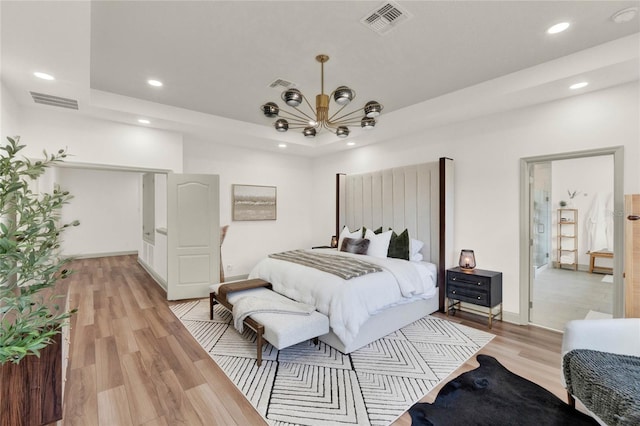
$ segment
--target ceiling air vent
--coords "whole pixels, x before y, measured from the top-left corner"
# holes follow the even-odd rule
[[[279,78],[269,84],[270,89],[271,88],[280,89],[288,89],[296,86],[296,84],[287,80]]]
[[[50,95],[34,92],[30,92],[31,95],[35,103],[53,106],[66,108],[78,110],[78,104],[77,100],[76,100]]]
[[[361,22],[378,34],[383,35],[394,29],[397,25],[413,17],[407,10],[403,9],[397,4],[393,2],[386,2],[361,19]]]

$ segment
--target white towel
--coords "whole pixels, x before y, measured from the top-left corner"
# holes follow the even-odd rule
[[[613,193],[610,193],[607,200],[605,213],[606,215],[606,230],[607,246],[608,250],[613,251],[614,249],[614,218],[615,214],[614,210]]]
[[[587,246],[589,251],[597,251],[611,249],[608,245],[606,230],[606,213],[604,201],[599,193],[596,193],[593,200],[591,208],[585,218],[585,224],[587,232]]]
[[[560,262],[564,264],[573,264],[575,260],[574,255],[572,254],[565,254],[560,257]]]
[[[245,318],[253,314],[260,313],[275,313],[299,315],[309,315],[316,310],[314,306],[301,303],[285,298],[278,300],[271,300],[248,296],[238,299],[234,304],[233,309],[234,326],[239,332],[243,332],[243,322]]]

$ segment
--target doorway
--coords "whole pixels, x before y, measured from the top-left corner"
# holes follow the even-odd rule
[[[520,318],[523,325],[528,323],[562,331],[566,322],[573,319],[616,317],[622,316],[623,294],[621,273],[623,246],[620,215],[614,214],[623,210],[622,160],[623,148],[614,148],[521,159],[521,219]],[[613,261],[613,268],[612,274],[598,274],[590,271],[591,252],[609,251],[621,254],[605,261]],[[609,242],[604,238],[607,225]]]

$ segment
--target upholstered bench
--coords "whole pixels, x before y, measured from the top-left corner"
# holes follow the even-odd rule
[[[328,317],[314,310],[310,315],[294,315],[283,313],[256,313],[251,315],[244,320],[244,324],[256,332],[257,338],[257,365],[261,366],[263,338],[280,350],[312,338],[317,344],[317,337],[329,332],[329,322]],[[261,280],[247,280],[252,282],[243,281],[232,283],[210,285],[211,320],[213,318],[213,307],[217,302],[233,313],[233,303],[243,297],[250,296],[273,301],[275,305],[280,301],[289,299],[271,290],[271,285]]]
[[[636,425],[640,424],[640,318],[615,318],[592,320],[573,320],[566,324],[562,342],[563,368],[562,381],[567,388],[569,405],[574,405],[578,399],[599,423],[619,426]]]
[[[570,405],[575,406],[575,398],[579,399],[586,407],[608,425],[632,426],[640,425],[640,357],[603,352],[585,349],[574,349],[563,356],[563,370],[568,393],[570,397]]]

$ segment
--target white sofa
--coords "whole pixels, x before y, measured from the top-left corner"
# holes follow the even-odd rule
[[[575,349],[586,349],[622,355],[630,355],[640,357],[640,318],[630,318],[626,319],[613,319],[579,320],[570,321],[566,324],[562,344],[563,364],[565,354]],[[602,424],[606,424],[597,415],[591,412],[592,416]],[[574,404],[576,399],[568,393],[569,403]],[[562,383],[566,386],[565,377],[562,373]],[[562,370],[564,373],[564,364]]]

